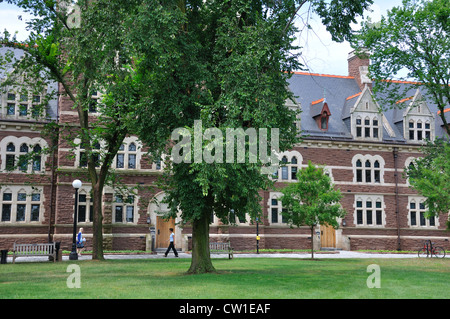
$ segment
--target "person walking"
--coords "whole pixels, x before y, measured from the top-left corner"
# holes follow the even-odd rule
[[[77,237],[77,252],[79,257],[81,257],[81,253],[85,248],[86,237],[85,239],[83,236],[83,228],[80,228]]]
[[[178,257],[178,253],[176,249],[175,250],[174,241],[174,235],[173,228],[169,228],[170,232],[171,232],[169,241],[170,241],[169,247],[167,249],[165,253],[165,256],[166,258],[169,252],[171,248],[172,249],[175,255],[175,257]]]

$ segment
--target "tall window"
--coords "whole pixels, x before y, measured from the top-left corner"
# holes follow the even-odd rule
[[[297,173],[300,167],[302,161],[302,157],[300,153],[296,151],[290,151],[281,153],[280,167],[273,175],[273,179],[277,179],[281,181],[297,181]]]
[[[287,222],[285,218],[282,214],[283,210],[282,206],[282,202],[278,199],[283,195],[280,193],[270,193],[269,204],[269,216],[271,224],[284,224]]]
[[[6,148],[6,170],[11,171],[15,169],[15,153],[16,149],[14,144],[13,143],[9,143]]]
[[[355,225],[360,226],[382,226],[384,219],[384,200],[382,196],[371,196],[363,195],[355,197]]]
[[[130,195],[126,197],[122,195],[115,195],[115,201],[113,206],[114,214],[114,223],[134,223],[135,219],[136,200],[134,195]]]
[[[88,192],[84,190],[80,190],[78,200],[78,222],[82,223],[87,222],[93,222],[93,205],[89,192]]]
[[[408,203],[409,215],[409,225],[412,227],[436,227],[437,225],[435,215],[427,218],[426,215],[427,210],[425,204],[425,198],[421,197],[409,197]]]
[[[115,159],[114,164],[115,162],[115,168],[120,169],[139,169],[140,167],[139,163],[140,159],[139,152],[139,147],[138,142],[131,138],[126,138],[124,142],[120,147]]]
[[[358,183],[383,183],[384,160],[380,156],[376,155],[377,156],[365,155],[367,156],[356,155],[353,159],[354,177],[354,181]]]
[[[9,92],[8,91],[6,99],[6,104],[4,104],[5,110],[5,114],[9,117],[21,118],[30,116],[37,117],[41,117],[45,114],[41,114],[39,105],[41,104],[41,95],[31,95],[26,92],[21,93]]]
[[[356,132],[356,137],[361,138],[379,139],[380,137],[380,127],[378,115],[373,115],[371,116],[366,116],[363,118],[360,116],[357,117],[355,122]]]
[[[45,156],[43,152],[43,148],[46,144],[43,139],[36,138],[20,137],[20,138],[9,136],[0,141],[0,151],[1,163],[0,170],[23,172],[30,172],[32,171],[39,172],[43,170],[43,164],[45,160]],[[28,153],[31,149],[32,153]]]
[[[430,140],[431,138],[431,125],[429,120],[424,121],[411,119],[408,124],[408,134],[409,140],[413,141],[417,141]]]
[[[1,205],[1,216],[0,221],[7,223],[21,223],[40,222],[42,211],[43,196],[41,193],[43,189],[39,187],[23,186],[12,186],[6,188],[0,192]]]

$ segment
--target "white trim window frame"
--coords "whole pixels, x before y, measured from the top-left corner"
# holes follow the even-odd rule
[[[43,201],[44,203],[43,187],[19,186],[7,186],[0,190],[1,207],[0,212],[0,224],[8,223],[13,224],[19,223],[22,224],[27,224],[40,223],[43,218],[44,210]]]
[[[283,182],[297,182],[297,174],[301,168],[302,163],[303,159],[301,154],[297,151],[287,151],[283,152],[279,155],[280,164],[278,165],[280,166],[277,170],[272,176],[272,179],[277,180]]]
[[[25,94],[11,90],[9,90],[2,96],[4,96],[0,102],[3,116],[7,118],[21,119],[40,118],[45,118],[46,114],[37,114],[35,108],[41,104],[42,98],[45,94],[46,87],[42,94],[33,94],[29,92]]]
[[[125,196],[121,194],[114,194],[113,210],[113,214],[112,219],[113,223],[121,223],[125,224],[132,223],[137,223],[137,195],[126,195],[127,198],[125,200]]]
[[[385,226],[385,212],[384,195],[355,195],[354,208],[354,225],[357,227],[370,227],[381,228]]]
[[[425,203],[426,198],[418,196],[408,196],[408,207],[407,205],[408,212],[408,225],[412,228],[438,228],[439,224],[439,219],[434,216],[428,218],[424,215],[426,215],[427,209]]]
[[[82,187],[78,192],[78,213],[77,220],[78,218],[78,223],[82,223],[86,224],[94,222],[93,221],[94,214],[93,207],[93,203],[91,199],[91,188],[89,187]]]
[[[384,171],[385,161],[381,156],[377,155],[361,155],[359,154],[354,156],[352,160],[353,174],[353,183],[378,184],[384,184]]]
[[[43,172],[46,159],[45,152],[41,151],[47,147],[46,141],[40,138],[21,137],[7,136],[0,141],[0,153],[1,163],[0,170],[17,173],[24,173]],[[21,158],[26,156],[30,152],[34,152],[37,154],[33,158],[32,162],[24,161],[21,165]]]
[[[355,138],[360,139],[381,140],[382,127],[381,124],[381,118],[378,114],[368,113],[361,113],[356,115],[355,122]]]
[[[269,196],[268,207],[268,215],[269,223],[272,225],[287,225],[287,223],[285,219],[282,214],[283,210],[282,203],[280,199],[282,197],[282,193],[278,192],[270,192]]]

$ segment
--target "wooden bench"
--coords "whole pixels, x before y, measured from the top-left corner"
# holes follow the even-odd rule
[[[224,242],[226,243],[220,242],[210,242],[209,245],[210,253],[218,254],[225,253],[223,254],[228,254],[228,258],[231,259],[233,258],[233,250],[231,246],[230,242]]]
[[[15,263],[15,259],[19,257],[23,257],[46,256],[52,256],[55,263],[56,259],[56,255],[57,251],[56,248],[55,243],[33,244],[18,244],[14,243],[13,250],[13,263]]]

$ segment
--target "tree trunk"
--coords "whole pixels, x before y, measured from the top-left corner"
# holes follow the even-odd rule
[[[314,226],[311,226],[311,259],[314,259],[314,240],[313,236],[314,232]]]
[[[104,260],[103,249],[103,231],[102,222],[103,218],[102,209],[102,196],[103,188],[97,184],[93,186],[93,208],[94,212],[93,221],[93,241],[92,243],[93,247],[92,260]]]
[[[196,274],[212,272],[215,272],[215,269],[212,264],[210,256],[209,241],[209,214],[205,213],[201,218],[193,221],[192,238],[193,247],[192,250],[192,258],[191,265],[187,273]]]

